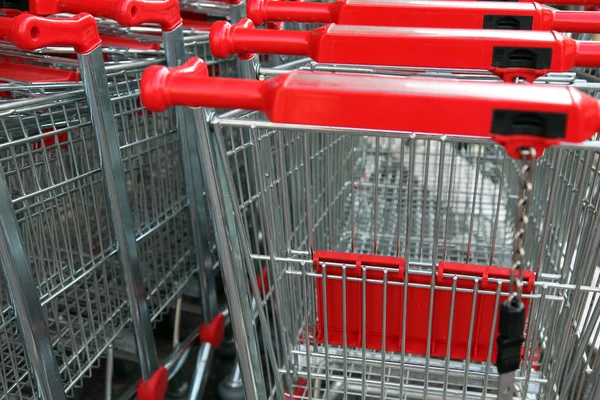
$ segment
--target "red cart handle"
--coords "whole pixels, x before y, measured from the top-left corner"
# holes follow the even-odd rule
[[[258,81],[208,77],[206,66],[202,60],[194,57],[181,67],[172,68],[153,66],[147,69],[142,76],[141,93],[143,103],[150,111],[162,111],[169,107],[178,105],[194,107],[239,108],[263,111],[272,122],[414,132],[426,132],[492,138],[505,147],[511,156],[519,158],[522,147],[535,147],[539,155],[549,146],[564,142],[582,142],[595,134],[600,124],[600,105],[597,100],[570,87],[545,85],[520,85],[500,83],[393,77],[295,71],[266,81]]]
[[[60,13],[73,13],[86,12],[98,17],[110,18],[116,21],[121,25],[126,26],[137,26],[146,23],[154,23],[159,24],[164,31],[171,31],[182,23],[178,0],[30,0],[30,11],[35,14],[42,15],[48,15]]]
[[[513,3],[450,1],[395,0],[381,3],[368,0],[339,0],[332,3],[319,3],[261,0],[247,0],[247,15],[257,26],[269,21],[314,22],[348,25],[445,28],[527,30],[553,30],[573,32],[596,33],[600,32],[600,12],[588,12],[556,11],[537,3]]]
[[[563,72],[575,67],[600,67],[600,42],[579,42],[555,32],[544,32],[540,31],[522,32],[491,30],[474,30],[347,26],[331,24],[312,31],[283,31],[254,29],[246,20],[241,20],[238,24],[232,25],[224,21],[215,22],[210,33],[210,49],[216,57],[225,58],[233,54],[264,53],[308,56],[317,62],[344,64],[364,64],[388,66],[419,67],[489,70],[507,81],[521,78],[531,81],[549,72]]]
[[[80,14],[71,18],[47,18],[26,14],[21,14],[13,18],[0,17],[0,39],[9,41],[22,50],[30,51],[49,46],[69,46],[74,47],[77,53],[88,53],[100,46],[101,42],[95,19],[90,14]]]
[[[541,0],[540,3],[551,5],[570,5],[591,6],[596,6],[600,5],[600,0]],[[511,0],[466,0],[469,1],[513,1]],[[516,0],[522,2],[529,2],[529,0]]]

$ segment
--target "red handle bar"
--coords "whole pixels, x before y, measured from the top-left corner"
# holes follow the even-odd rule
[[[80,14],[71,18],[47,18],[26,14],[21,14],[13,18],[0,17],[0,39],[9,41],[22,50],[30,51],[49,46],[73,46],[76,52],[81,54],[90,52],[100,46],[101,42],[95,19],[90,14]]]
[[[194,107],[240,108],[263,111],[272,122],[415,132],[432,132],[480,137],[491,137],[505,147],[511,156],[520,157],[519,149],[534,146],[540,155],[546,147],[563,142],[582,142],[596,133],[600,120],[600,105],[597,100],[570,87],[545,85],[521,85],[486,82],[459,82],[454,80],[406,78],[294,71],[266,81],[258,81],[208,77],[206,66],[202,60],[194,57],[181,67],[173,68],[154,66],[147,69],[142,76],[141,93],[143,103],[149,110],[160,111],[179,105]]]
[[[264,53],[308,56],[320,63],[361,64],[392,66],[489,70],[508,81],[520,77],[530,81],[549,72],[563,72],[575,67],[600,67],[600,43],[576,41],[558,33],[537,31],[522,32],[491,30],[473,30],[348,26],[331,24],[311,31],[283,31],[254,29],[246,18],[235,25],[222,21],[215,22],[210,33],[210,49],[216,57],[225,58],[233,54]]]
[[[600,6],[600,0],[544,0],[538,2],[550,5],[570,5],[591,6]],[[465,0],[468,1],[502,1],[500,2],[513,1],[511,0]],[[516,0],[519,2],[529,2],[532,0]]]
[[[573,32],[600,33],[600,12],[556,11],[537,3],[507,3],[491,2],[402,0],[396,1],[375,2],[367,0],[341,0],[331,3],[319,3],[261,0],[247,0],[247,15],[256,25],[261,25],[268,21],[313,22],[349,25],[445,28],[476,29],[539,30],[553,30]]]
[[[182,20],[180,13],[178,0],[30,0],[30,11],[35,14],[42,15],[48,15],[60,13],[77,13],[84,12],[89,13],[97,17],[101,17],[113,19],[123,26],[136,26],[145,23],[154,23],[159,24],[164,31],[168,31],[172,30],[181,24]]]

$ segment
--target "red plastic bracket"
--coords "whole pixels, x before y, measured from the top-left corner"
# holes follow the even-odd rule
[[[160,50],[160,42],[142,42],[138,40],[130,38],[119,36],[105,35],[101,35],[103,46],[108,46],[123,47],[138,50],[145,50],[156,51]]]
[[[216,349],[220,347],[222,343],[224,337],[225,331],[225,317],[221,312],[208,324],[202,324],[199,331],[199,339],[201,343],[210,343],[213,348]]]
[[[184,27],[196,30],[196,31],[209,32],[212,26],[213,22],[200,19],[190,18],[184,18],[183,21],[183,25]]]
[[[168,372],[164,366],[160,366],[149,380],[140,380],[136,391],[138,400],[163,400],[167,392],[168,380]]]
[[[1,56],[0,58],[0,78],[5,79],[22,82],[79,82],[79,75],[77,71],[44,67],[26,64],[25,62],[13,62],[16,61],[22,61],[17,58],[11,58],[12,61],[3,61]]]
[[[382,280],[384,275],[383,268],[388,270],[388,281],[386,311],[386,351],[402,351],[402,330],[404,291],[407,289],[405,351],[417,355],[427,355],[427,346],[431,285],[432,277],[408,272],[408,282],[419,286],[396,285],[405,281],[405,262],[403,258],[322,251],[316,251],[313,256],[313,268],[318,274],[322,274],[322,262],[327,265],[326,276],[338,279],[326,279],[327,305],[323,301],[323,277],[317,278],[318,315],[317,330],[317,341],[324,344],[325,323],[327,323],[328,345],[343,345],[343,321],[342,274],[342,265],[346,265],[346,278],[362,278],[362,266],[380,267],[376,269],[368,269],[366,273],[367,280]],[[495,295],[481,292],[496,292],[499,283],[492,278],[504,280],[501,290],[507,293],[510,270],[506,268],[446,262],[441,262],[433,281],[438,286],[452,288],[453,278],[443,274],[461,275],[456,284],[458,289],[474,289],[475,277],[480,279],[477,297],[472,293],[461,291],[455,293],[452,339],[450,355],[452,359],[466,359],[468,353],[473,361],[487,361],[488,350],[492,345],[492,360],[496,358],[497,348],[495,339],[490,343],[492,329],[497,333],[497,327],[492,324],[494,315],[497,311]],[[380,351],[382,347],[383,297],[383,286],[379,283],[366,283],[366,332],[362,332],[362,281],[346,280],[346,335],[348,347],[361,347],[364,334],[366,337],[366,348]],[[450,318],[451,290],[436,290],[433,302],[433,322],[429,352],[432,357],[446,357]],[[525,283],[522,293],[527,294],[533,291],[535,278],[533,271],[523,271],[522,279]],[[471,310],[474,300],[476,309],[471,333]],[[470,332],[472,337],[471,347],[467,348]],[[324,317],[324,306],[327,306],[327,322]],[[522,300],[527,308],[530,302],[526,298]],[[501,296],[500,303],[507,297]]]

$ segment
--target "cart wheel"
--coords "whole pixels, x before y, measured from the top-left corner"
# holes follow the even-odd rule
[[[243,386],[229,386],[224,379],[219,385],[218,392],[220,399],[225,400],[244,400],[245,398]]]

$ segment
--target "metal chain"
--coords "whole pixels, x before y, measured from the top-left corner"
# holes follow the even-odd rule
[[[522,273],[525,263],[525,246],[527,227],[529,220],[529,216],[531,205],[531,198],[533,186],[533,178],[536,155],[534,147],[521,150],[521,156],[522,164],[519,173],[519,183],[517,205],[517,214],[515,232],[513,239],[513,250],[512,265],[510,271],[510,280],[509,291],[511,294],[509,300],[518,302],[520,304],[523,284],[521,279]]]

